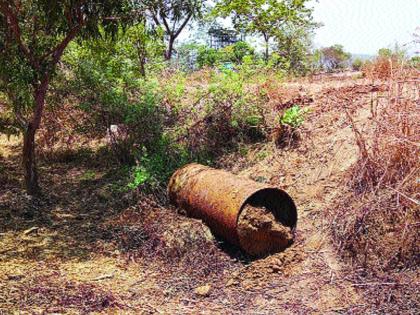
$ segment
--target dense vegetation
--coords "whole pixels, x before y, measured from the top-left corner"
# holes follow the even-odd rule
[[[17,1],[1,1],[0,36],[4,44],[1,48],[1,83],[7,110],[2,119],[8,126],[1,129],[20,131],[24,135],[23,156],[26,188],[29,194],[36,194],[39,190],[36,162],[36,147],[35,136],[45,115],[45,107],[64,106],[56,102],[45,102],[48,97],[55,98],[59,95],[70,95],[78,100],[77,107],[90,117],[88,126],[78,125],[76,129],[103,135],[114,125],[121,125],[118,130],[125,129],[124,134],[115,139],[115,134],[111,132],[113,150],[122,162],[139,163],[141,159],[161,160],[154,155],[171,149],[178,151],[175,139],[169,139],[166,130],[174,126],[178,114],[182,112],[180,104],[175,107],[162,106],[164,101],[173,101],[183,93],[185,75],[165,61],[173,58],[175,41],[187,25],[195,21],[205,24],[211,18],[233,16],[236,29],[247,34],[262,34],[266,42],[265,63],[256,56],[253,48],[243,41],[218,50],[198,46],[198,55],[194,61],[199,67],[220,65],[229,62],[243,68],[237,73],[227,67],[221,74],[213,74],[223,87],[210,86],[209,91],[200,91],[209,97],[215,89],[214,100],[208,103],[219,103],[230,93],[235,95],[234,103],[244,103],[242,92],[244,80],[257,68],[278,66],[286,72],[304,72],[308,45],[307,33],[296,31],[295,27],[309,30],[315,26],[311,18],[311,10],[305,6],[305,1],[248,1],[219,1],[213,9],[202,1],[102,1],[98,2],[58,1],[38,1],[21,3]],[[232,117],[229,129],[259,129],[262,118],[257,109],[230,104],[227,109]],[[165,95],[164,88],[157,79],[162,71],[179,72],[175,90],[167,91],[170,95]],[[268,48],[272,37],[276,40],[272,44],[278,43],[274,59],[269,62]],[[247,12],[258,12],[252,23],[247,23]],[[288,47],[279,47],[288,38]],[[229,89],[228,94],[220,94],[223,88]],[[44,126],[49,129],[51,122],[45,121]],[[235,111],[245,112],[243,116]],[[171,165],[169,161],[160,162]],[[168,167],[161,165],[159,169]]]

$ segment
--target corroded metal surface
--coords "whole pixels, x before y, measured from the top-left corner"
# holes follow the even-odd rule
[[[237,228],[238,216],[246,203],[253,203],[260,206],[270,206],[275,208],[275,215],[284,225],[292,227],[296,226],[297,216],[296,207],[288,194],[277,188],[269,186],[219,170],[197,164],[189,164],[176,171],[171,178],[169,184],[169,197],[171,201],[178,206],[186,210],[188,215],[201,219],[217,234],[223,237],[234,244],[240,246]]]

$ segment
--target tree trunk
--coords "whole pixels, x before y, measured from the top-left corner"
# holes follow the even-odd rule
[[[166,60],[170,60],[172,56],[173,49],[175,38],[171,36],[169,39],[168,47],[166,51],[165,52],[165,58]]]
[[[268,64],[269,56],[269,49],[268,42],[266,42],[265,49],[265,59]]]
[[[146,57],[145,59],[144,57],[140,59],[140,74],[144,79],[146,76],[146,70],[145,66],[146,62]]]
[[[269,39],[268,35],[264,34],[263,34],[265,42],[265,59],[266,63],[268,63],[269,57]]]
[[[35,158],[35,134],[36,130],[31,123],[30,123],[24,133],[23,152],[23,166],[24,170],[25,186],[26,190],[29,195],[35,195],[39,193],[40,189],[38,183],[38,177]]]
[[[144,79],[146,76],[146,67],[145,69],[146,62],[146,58],[147,52],[144,43],[139,42],[138,41],[136,45],[137,47],[139,63],[139,68],[140,74]]]
[[[32,118],[25,129],[24,134],[23,149],[22,160],[24,171],[25,187],[29,195],[36,195],[41,191],[38,182],[38,177],[36,165],[35,150],[35,134],[40,125],[45,103],[45,98],[50,77],[46,76],[34,93],[35,102],[35,106]]]

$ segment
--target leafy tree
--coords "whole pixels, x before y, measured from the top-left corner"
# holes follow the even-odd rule
[[[378,50],[378,56],[379,58],[388,59],[392,59],[395,61],[401,62],[406,59],[406,52],[405,50],[400,48],[400,46],[396,43],[393,49],[387,48],[382,48]]]
[[[234,44],[230,45],[220,49],[216,49],[203,45],[198,46],[197,53],[197,63],[199,68],[206,66],[212,67],[219,63],[228,62],[236,64],[242,64],[243,58],[246,56],[254,56],[254,49],[247,42],[239,41]]]
[[[391,49],[387,48],[382,48],[378,50],[378,56],[384,58],[389,58],[391,57],[393,53]]]
[[[241,64],[245,56],[250,56],[254,55],[254,49],[247,43],[243,41],[239,41],[232,45],[233,51],[232,61],[238,64]]]
[[[328,47],[322,48],[321,51],[322,56],[321,59],[322,64],[326,69],[331,71],[332,70],[341,69],[345,67],[351,56],[350,54],[344,51],[344,46],[340,45],[337,45],[339,44]]]
[[[268,61],[269,53],[269,41],[279,35],[286,23],[290,23],[297,26],[301,26],[310,24],[312,20],[312,10],[306,7],[307,0],[222,0],[216,6],[214,10],[214,14],[226,17],[233,14],[233,21],[235,26],[238,30],[247,32],[251,34],[257,34],[262,36],[265,42],[265,57]]]
[[[97,36],[99,32],[99,25],[102,24],[105,31],[115,31],[119,16],[128,8],[123,0],[59,0],[55,1],[45,0],[22,1],[16,0],[0,0],[0,89],[6,93],[13,115],[14,122],[20,129],[24,135],[23,146],[23,163],[26,189],[29,194],[36,194],[39,190],[35,153],[35,136],[42,119],[49,85],[55,74],[56,68],[68,44],[78,36]]]
[[[312,25],[307,25],[302,27],[291,25],[285,25],[282,31],[277,32],[275,39],[277,52],[279,56],[278,61],[278,65],[283,69],[290,73],[297,75],[302,75],[306,73],[310,70],[310,62],[311,64],[310,56]]]
[[[167,48],[164,55],[166,60],[170,60],[173,53],[175,41],[186,26],[190,22],[201,18],[205,9],[205,0],[144,0],[145,7],[156,25],[163,28],[168,39]]]
[[[203,45],[198,48],[197,63],[200,69],[201,68],[205,66],[213,66],[217,63],[219,59],[219,55],[217,50],[204,45]]]
[[[130,57],[132,61],[137,59],[140,73],[142,77],[146,77],[146,73],[147,63],[151,63],[152,60],[156,61],[160,59],[165,49],[163,39],[163,30],[148,27],[145,19],[140,21],[140,22],[133,26],[128,28],[124,33],[120,33],[118,39],[119,45],[124,47],[124,49],[127,53],[127,57]]]

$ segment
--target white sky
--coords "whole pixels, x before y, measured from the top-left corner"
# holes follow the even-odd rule
[[[376,54],[378,50],[383,47],[393,47],[394,43],[404,44],[410,42],[416,27],[420,27],[420,0],[319,0],[318,3],[313,3],[315,20],[324,24],[324,26],[317,30],[314,41],[317,46],[329,46],[335,44],[340,44],[344,45],[345,50],[353,53],[372,54]]]
[[[323,26],[316,30],[315,34],[314,43],[316,47],[321,47],[330,46],[336,44],[342,44],[345,50],[354,54],[362,54],[375,55],[380,48],[393,48],[396,43],[403,45],[412,41],[413,37],[412,35],[420,24],[420,0],[312,0],[311,6],[314,8],[314,21],[323,23]],[[179,40],[182,41],[189,39],[192,34],[191,29],[181,33]],[[257,45],[262,43],[251,36],[247,36],[247,40]],[[227,19],[223,22],[221,19],[222,24],[229,27],[231,23]]]

